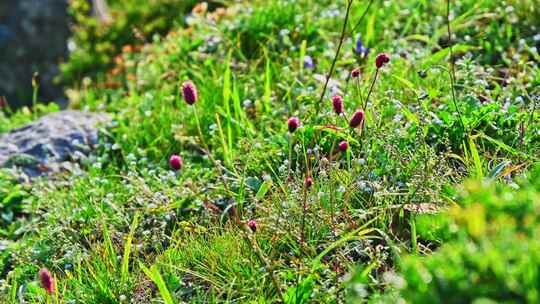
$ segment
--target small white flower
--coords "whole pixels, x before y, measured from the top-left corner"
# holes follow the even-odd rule
[[[282,29],[281,31],[280,29],[279,35],[282,36],[286,36],[290,34],[290,31],[287,29]]]
[[[250,99],[247,99],[242,102],[243,106],[243,107],[247,108],[251,107],[253,103]]]

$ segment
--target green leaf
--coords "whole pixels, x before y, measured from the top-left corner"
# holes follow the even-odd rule
[[[438,51],[434,53],[430,56],[428,57],[422,62],[421,67],[425,69],[426,68],[442,61],[450,54],[450,48],[445,48],[443,49]],[[476,48],[474,46],[459,44],[452,46],[452,51],[455,53],[462,53]]]
[[[256,198],[260,200],[261,199],[262,199],[271,188],[273,184],[271,180],[267,180],[263,182],[263,183],[256,194]]]

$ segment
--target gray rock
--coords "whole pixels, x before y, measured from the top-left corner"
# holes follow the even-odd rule
[[[34,177],[49,172],[56,172],[61,170],[65,163],[89,154],[98,142],[98,125],[108,122],[111,118],[105,113],[92,113],[69,110],[65,110],[47,115],[38,120],[18,129],[13,130],[0,136],[0,167],[14,167],[20,169],[29,177]]]

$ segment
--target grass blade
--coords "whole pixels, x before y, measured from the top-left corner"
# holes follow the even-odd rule
[[[160,294],[165,304],[173,304],[175,303],[170,292],[169,291],[163,279],[156,266],[156,265],[151,266],[150,270],[144,265],[142,263],[138,263],[140,267],[146,275],[150,278],[157,287]]]
[[[272,77],[271,72],[270,61],[270,60],[267,56],[266,60],[265,73],[264,98],[264,104],[265,110],[267,113],[271,110],[270,109],[271,89]]]
[[[231,51],[229,51],[226,64],[226,69],[224,74],[223,85],[223,100],[225,111],[227,118],[227,134],[228,146],[229,150],[232,150],[232,133],[231,120],[232,116],[230,107],[231,89],[231,71],[230,67],[231,57]]]
[[[140,214],[141,213],[137,212],[134,217],[132,224],[130,228],[130,231],[125,244],[124,248],[124,252],[122,260],[121,277],[122,284],[126,282],[129,274],[129,261],[131,250],[131,246],[134,234],[139,220]]]

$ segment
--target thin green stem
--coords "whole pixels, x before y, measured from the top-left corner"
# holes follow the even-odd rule
[[[193,106],[191,106],[193,110],[195,118],[200,141],[204,148],[205,149],[208,151],[208,147],[205,142],[201,127],[200,122],[198,117],[198,113],[194,104]]]
[[[292,163],[292,152],[294,141],[294,135],[290,133],[289,136],[289,143],[288,163],[288,167],[287,178],[289,178],[291,176],[292,172],[291,173]]]
[[[447,0],[447,8],[446,12],[447,26],[448,41],[449,47],[449,51],[450,73],[451,87],[452,97],[453,103],[458,115],[461,125],[463,132],[465,132],[465,125],[463,121],[461,112],[458,106],[457,101],[455,89],[456,77],[455,70],[455,66],[453,52],[452,36],[450,20],[450,0]]]
[[[198,113],[195,105],[190,106],[192,107],[194,114],[196,122],[198,132],[201,143],[203,147],[202,148],[203,153],[207,155],[209,160],[213,163],[217,170],[220,170],[219,175],[222,179],[223,185],[226,191],[229,191],[225,177],[223,173],[225,171],[232,174],[233,173],[223,167],[223,165],[217,162],[214,158],[210,152],[209,147],[204,139],[200,122],[198,115]]]
[[[260,262],[264,264],[266,269],[270,276],[275,289],[282,303],[285,303],[278,279],[274,273],[274,268],[271,262],[265,257],[263,252],[259,246],[255,238],[251,232],[249,228],[243,226],[244,238],[248,243],[260,261]]]
[[[379,68],[377,68],[369,90],[367,96],[363,105],[362,110],[365,111],[368,102],[371,94],[372,92],[376,81],[379,73]]]
[[[347,26],[349,18],[351,6],[352,6],[353,0],[349,0],[347,5],[345,17],[339,42],[334,58],[332,62],[330,70],[326,77],[325,83],[318,102],[316,106],[316,113],[318,114],[320,111],[321,105],[323,101],[328,85],[329,81],[333,74],[337,60],[341,51],[341,50],[346,33]]]
[[[370,0],[368,4],[368,5],[359,19],[353,28],[351,32],[351,34],[355,32],[360,25],[362,20],[363,20],[370,8],[374,1],[375,0]]]
[[[529,118],[527,124],[527,128],[525,129],[529,129],[532,125],[533,120],[536,109],[538,102],[530,97],[526,90],[522,90],[524,91],[524,95],[529,99],[529,101],[533,103],[533,106],[531,111],[529,114]]]
[[[300,242],[301,252],[305,242],[305,221],[307,210],[307,187],[304,183],[303,203],[303,206],[301,224],[301,237]]]

